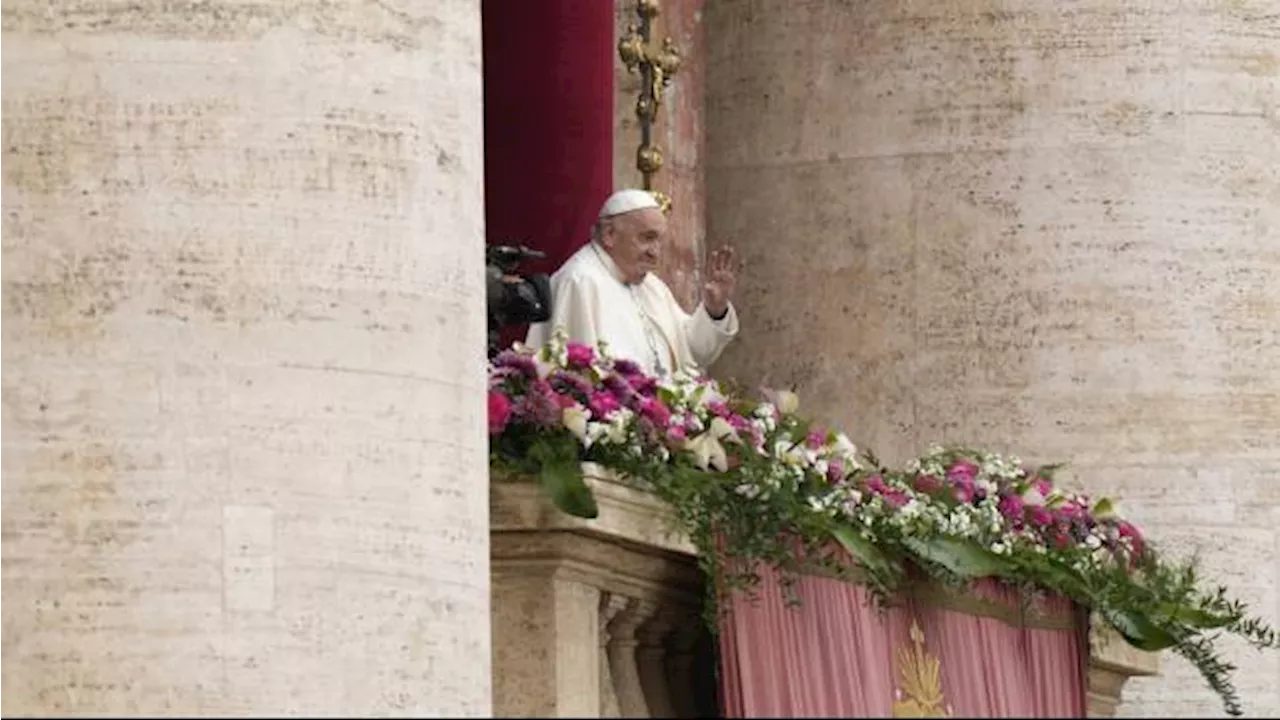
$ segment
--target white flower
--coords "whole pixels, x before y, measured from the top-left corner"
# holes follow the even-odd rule
[[[857,448],[847,435],[841,432],[837,432],[832,443],[832,450],[840,456],[846,458],[854,458],[857,454]]]
[[[627,426],[629,422],[634,415],[632,411],[626,408],[621,408],[613,413],[609,420],[606,436],[609,442],[613,444],[624,444],[627,440]]]
[[[585,408],[577,405],[565,408],[562,412],[562,424],[586,447],[590,447],[594,439],[589,436],[588,427],[589,413]]]
[[[1045,504],[1046,499],[1033,483],[1023,492],[1021,498],[1023,503],[1028,506],[1041,506]]]
[[[780,390],[774,392],[778,410],[784,415],[791,415],[798,411],[799,407],[799,398],[797,394],[791,391],[785,390]]]
[[[685,441],[684,448],[693,455],[695,464],[699,469],[706,470],[709,466],[721,472],[727,471],[728,465],[728,458],[721,441],[727,439],[737,439],[736,431],[727,421],[717,416],[711,422],[707,431],[696,437]]]

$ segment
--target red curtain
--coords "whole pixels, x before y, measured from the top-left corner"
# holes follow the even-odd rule
[[[826,577],[804,577],[796,584],[801,606],[787,607],[775,572],[762,569],[758,600],[735,596],[720,629],[721,681],[726,718],[772,717],[1085,717],[1087,642],[1084,616],[1064,598],[1044,598],[1024,616],[1014,592],[989,580],[979,583],[968,596],[909,597],[882,614],[871,605],[868,592],[853,584]]]
[[[614,3],[607,0],[483,0],[482,7],[484,103],[486,239],[489,244],[526,244],[547,254],[547,259],[523,266],[527,272],[551,272],[586,241],[588,230],[600,205],[611,192],[613,180],[614,66]],[[504,342],[524,335],[524,328],[504,332]]]

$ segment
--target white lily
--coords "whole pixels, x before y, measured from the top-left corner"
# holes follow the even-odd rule
[[[564,408],[562,412],[562,423],[585,447],[589,447],[594,439],[589,436],[588,429],[589,412],[584,408],[576,405]]]
[[[857,454],[856,446],[846,434],[842,432],[836,432],[832,446],[833,450],[841,457],[855,457]]]
[[[799,410],[799,398],[797,394],[788,390],[779,390],[775,392],[775,402],[778,409],[783,415],[788,415],[793,414]]]
[[[1028,506],[1041,506],[1045,504],[1046,499],[1042,493],[1032,484],[1021,495],[1022,502]]]
[[[716,417],[711,420],[708,430],[694,438],[685,441],[684,449],[693,455],[695,465],[700,469],[704,470],[710,467],[722,473],[728,469],[728,460],[726,451],[721,441],[728,439],[737,440],[737,434],[733,427],[723,418]]]

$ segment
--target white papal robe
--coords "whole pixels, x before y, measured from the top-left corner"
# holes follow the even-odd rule
[[[611,356],[635,361],[651,374],[668,374],[674,369],[694,366],[705,368],[714,362],[738,333],[739,325],[735,310],[731,303],[725,316],[714,321],[701,303],[691,314],[684,312],[665,283],[652,272],[636,285],[626,285],[616,264],[603,248],[591,241],[567,260],[551,277],[552,315],[549,321],[531,326],[526,339],[526,345],[537,348],[549,341],[556,327],[562,327],[570,340],[594,346],[604,339]]]

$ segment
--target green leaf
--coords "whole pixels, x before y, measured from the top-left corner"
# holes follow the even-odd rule
[[[867,539],[860,535],[851,528],[846,526],[837,526],[831,529],[831,534],[850,554],[855,560],[874,576],[884,578],[890,577],[895,573],[895,569],[890,563],[887,557]]]
[[[1111,625],[1134,647],[1149,652],[1157,652],[1176,645],[1178,641],[1172,634],[1162,628],[1145,616],[1134,611],[1111,609],[1103,609],[1102,614]]]
[[[1215,629],[1224,627],[1233,623],[1233,618],[1227,615],[1217,614],[1199,608],[1183,605],[1176,605],[1164,602],[1159,608],[1158,613],[1178,623],[1201,629]]]
[[[585,482],[576,442],[570,435],[548,438],[535,443],[530,449],[530,455],[539,465],[539,478],[541,487],[555,507],[570,515],[590,519],[598,518],[599,510],[593,494]]]
[[[566,513],[580,518],[595,519],[599,513],[598,506],[592,492],[585,482],[580,463],[560,461],[543,465],[539,474],[541,486],[556,507]]]
[[[1007,575],[1011,566],[999,556],[971,542],[945,537],[905,538],[902,543],[912,552],[921,558],[935,563],[944,567],[956,575],[967,578],[977,578]]]

